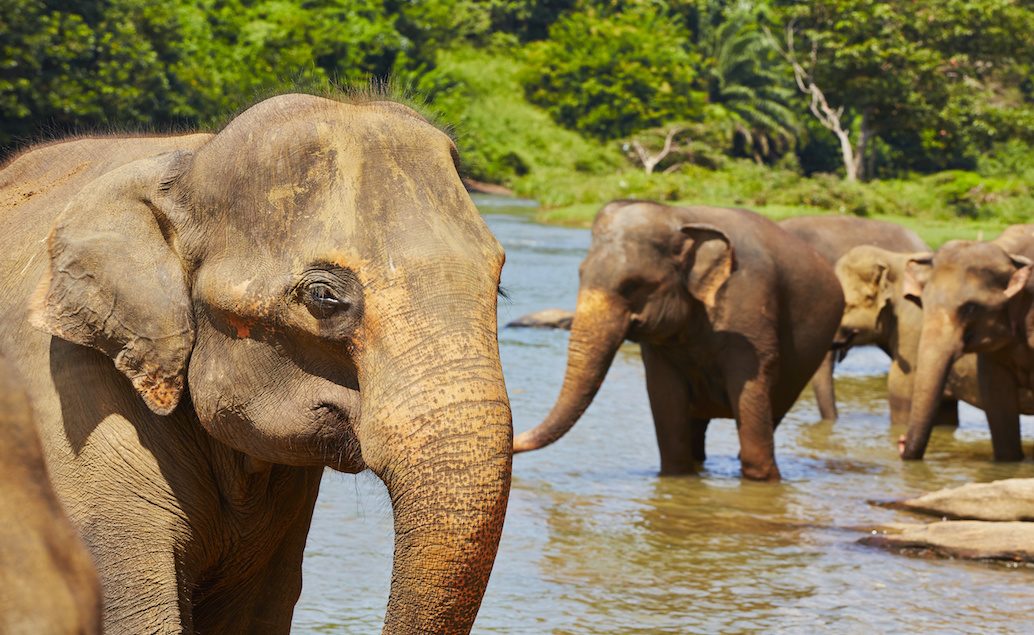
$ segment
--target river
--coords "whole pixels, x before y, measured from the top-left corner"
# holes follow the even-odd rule
[[[1034,463],[992,464],[988,429],[982,413],[963,404],[958,430],[936,429],[925,462],[900,462],[894,442],[904,430],[890,427],[885,392],[886,357],[876,349],[854,350],[837,369],[840,421],[820,422],[809,387],[776,432],[777,457],[784,480],[776,485],[747,482],[740,479],[735,428],[731,421],[713,421],[708,433],[708,460],[699,476],[658,478],[659,462],[638,348],[628,343],[620,351],[595,402],[569,434],[548,449],[515,457],[512,493],[500,550],[474,633],[610,633],[1033,633],[1034,567],[903,556],[856,544],[866,528],[882,522],[915,520],[915,516],[870,505],[869,501],[895,499],[950,485],[1012,477],[1034,477]],[[306,548],[303,591],[294,618],[293,633],[379,633],[388,593],[392,550],[392,520],[385,487],[371,474],[352,476],[327,471]],[[589,231],[534,224],[526,207],[507,207],[499,199],[479,198],[487,222],[508,253],[502,281],[512,300],[500,302],[500,325],[530,311],[551,307],[573,308],[577,290],[577,267],[589,243]],[[564,374],[567,332],[500,328],[501,354],[517,432],[531,428],[549,411]],[[1034,419],[1023,418],[1024,439],[1034,439]]]

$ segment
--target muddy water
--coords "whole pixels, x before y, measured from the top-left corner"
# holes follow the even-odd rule
[[[661,479],[638,348],[629,344],[621,350],[596,400],[576,427],[554,447],[515,458],[513,491],[497,564],[475,628],[476,633],[750,633],[1033,632],[1034,568],[896,556],[855,543],[868,525],[910,518],[907,514],[870,506],[868,500],[897,498],[968,481],[1034,475],[1034,462],[1000,466],[990,462],[989,435],[982,414],[964,405],[959,430],[936,430],[925,462],[904,464],[896,457],[895,440],[903,430],[890,427],[884,390],[886,358],[877,350],[854,350],[837,371],[841,421],[821,424],[809,390],[777,430],[777,456],[785,480],[777,485],[742,482],[733,422],[713,421],[708,435],[708,459],[700,476]],[[391,512],[383,486],[373,476],[326,475],[307,547],[303,593],[295,614],[295,633],[378,633],[388,592],[392,547]],[[480,202],[491,227],[508,251],[503,283],[513,299],[499,310],[502,323],[535,309],[573,306],[577,288],[577,267],[589,242],[588,231],[539,226],[490,200]],[[508,328],[500,332],[503,363],[518,431],[534,426],[549,409],[563,375],[567,333]],[[1034,420],[1024,418],[1024,439],[1034,439]]]

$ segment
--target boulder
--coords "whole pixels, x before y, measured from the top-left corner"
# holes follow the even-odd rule
[[[882,527],[859,541],[864,544],[895,550],[926,550],[940,556],[970,559],[984,559],[1026,562],[1034,562],[1034,523],[1022,522],[994,522],[962,520],[919,524],[896,523]]]
[[[895,504],[897,508],[945,518],[993,521],[1034,521],[1034,478],[1001,480],[988,483],[974,483],[955,488],[944,489]]]
[[[549,328],[570,330],[574,314],[572,311],[556,308],[551,308],[540,311],[524,315],[506,324],[507,327]]]

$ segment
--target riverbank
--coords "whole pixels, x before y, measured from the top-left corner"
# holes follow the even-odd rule
[[[982,220],[964,219],[945,220],[885,214],[878,214],[865,217],[895,223],[912,229],[931,247],[935,248],[952,239],[979,240],[992,239],[1012,223],[991,219]],[[593,203],[554,208],[539,207],[534,215],[536,221],[547,224],[574,227],[589,227],[602,204]],[[839,213],[818,207],[768,205],[759,206],[745,205],[735,205],[756,211],[776,221],[799,215],[834,214]],[[731,206],[727,203],[706,200],[687,199],[668,202],[673,205],[708,205]]]
[[[831,175],[803,176],[788,170],[736,162],[722,170],[711,170],[695,166],[686,166],[670,174],[650,174],[623,170],[609,175],[556,175],[551,188],[542,183],[524,182],[516,191],[535,197],[542,205],[535,218],[540,222],[570,226],[588,226],[601,206],[609,200],[624,198],[652,199],[682,205],[698,204],[743,207],[757,211],[775,220],[801,215],[820,214],[850,214],[898,223],[914,230],[934,248],[953,238],[976,239],[992,238],[1010,224],[1028,222],[1034,207],[1034,186],[1026,175],[1011,177],[984,177],[968,172],[946,172],[909,179],[871,181],[866,183],[849,183]]]

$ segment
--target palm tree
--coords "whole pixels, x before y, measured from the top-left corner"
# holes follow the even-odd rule
[[[760,163],[777,157],[792,149],[800,130],[800,125],[794,110],[788,105],[796,94],[781,68],[781,63],[758,26],[759,8],[751,2],[741,2],[723,8],[724,19],[704,25],[700,32],[703,47],[707,52],[706,67],[709,101],[722,107],[734,135],[734,144]],[[709,2],[713,5],[727,5],[723,2]]]

